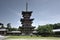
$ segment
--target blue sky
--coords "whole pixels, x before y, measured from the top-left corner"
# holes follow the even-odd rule
[[[52,24],[56,23],[60,23],[60,0],[28,0],[28,5],[29,3],[28,7],[28,11],[33,11],[31,18],[34,18],[33,24],[32,25],[37,27],[39,25]],[[22,17],[21,13],[23,12],[21,11],[25,11],[26,7],[26,3],[25,5],[26,1],[27,0],[0,0],[0,22],[4,24],[6,27],[7,23],[11,23],[12,28],[13,27],[17,27],[21,26],[21,24],[20,20]]]

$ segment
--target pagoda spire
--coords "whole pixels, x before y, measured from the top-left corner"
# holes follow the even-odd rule
[[[28,1],[26,0],[26,11],[28,11]]]

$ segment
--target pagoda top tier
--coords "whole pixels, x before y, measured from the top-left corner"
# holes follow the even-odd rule
[[[31,16],[32,11],[22,11],[22,15],[26,14],[30,14]]]

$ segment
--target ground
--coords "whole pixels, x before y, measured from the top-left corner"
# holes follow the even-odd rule
[[[8,37],[6,36],[4,36],[0,35],[0,40],[3,40]]]
[[[34,36],[30,37],[32,36],[10,36],[5,39],[6,40],[60,40],[60,38],[58,37],[44,37],[38,36],[40,37]]]

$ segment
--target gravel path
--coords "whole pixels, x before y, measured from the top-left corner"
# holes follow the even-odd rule
[[[5,38],[5,36],[1,36],[0,34],[0,40],[4,40]]]
[[[8,37],[9,36],[4,36],[0,35],[0,40],[6,40],[4,39]]]

